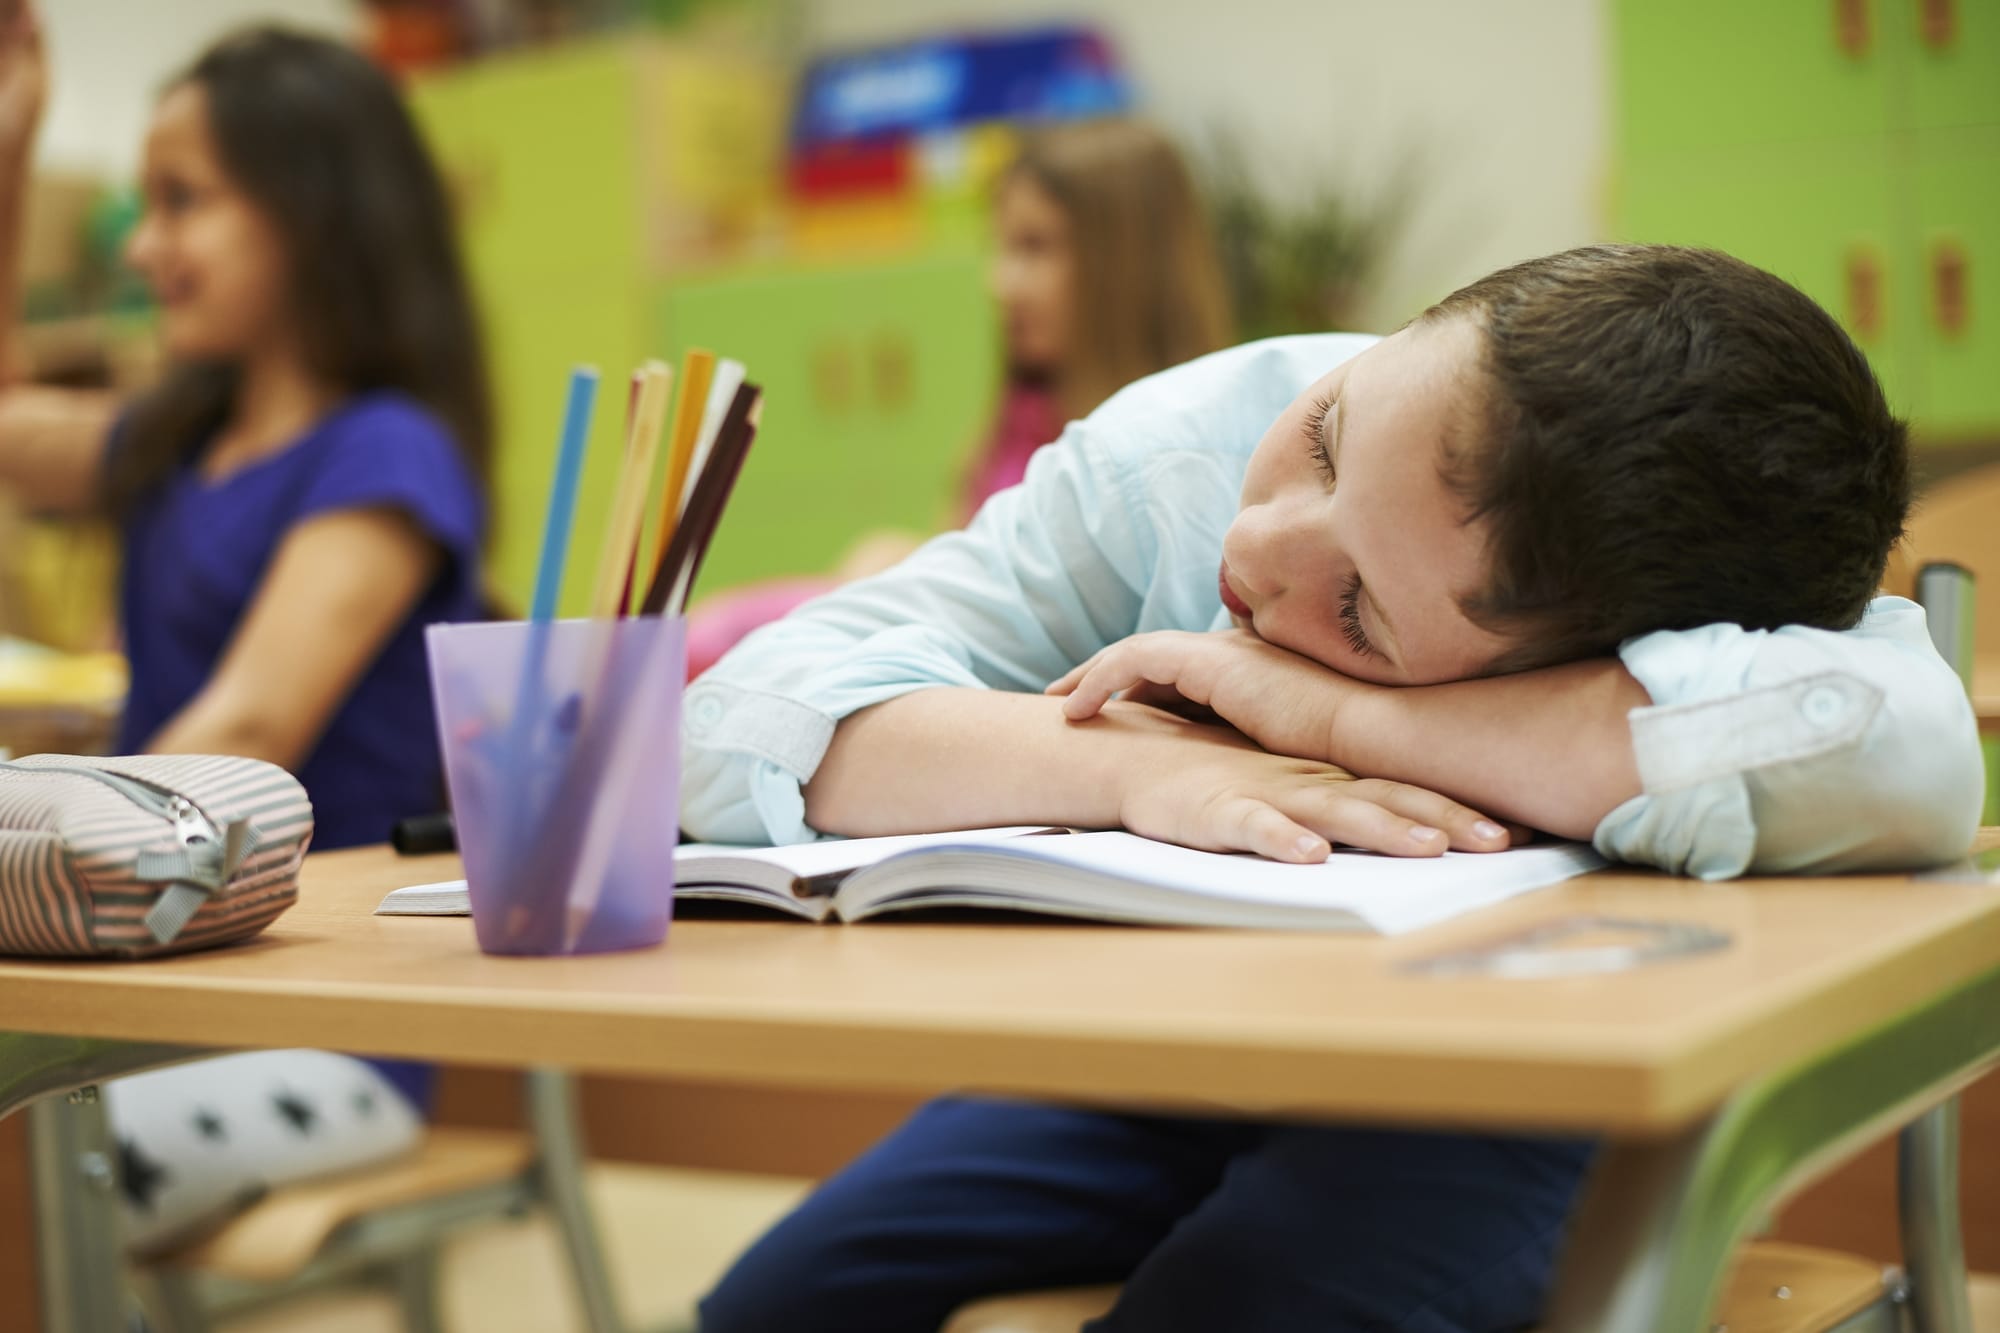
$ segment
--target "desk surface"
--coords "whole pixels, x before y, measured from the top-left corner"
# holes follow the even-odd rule
[[[478,954],[468,919],[371,916],[386,889],[455,875],[452,858],[402,859],[371,848],[311,858],[299,904],[255,943],[143,964],[0,962],[0,1029],[221,1046],[311,1046],[475,1064],[557,1064],[580,1071],[922,1094],[966,1088],[1119,1104],[1502,1127],[1590,1128],[1636,1137],[1673,1131],[1707,1114],[1748,1078],[1813,1054],[2000,965],[2000,888],[1877,877],[1702,884],[1647,874],[1600,872],[1405,938],[1137,929],[1023,922],[818,926],[786,921],[678,921],[662,950],[574,959],[503,959]],[[1608,977],[1536,981],[1412,976],[1397,964],[1580,911],[1703,923],[1731,934],[1733,948]]]

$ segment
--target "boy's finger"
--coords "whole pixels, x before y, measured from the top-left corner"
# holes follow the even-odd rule
[[[1085,676],[1105,660],[1111,649],[1101,649],[1073,667],[1045,688],[1045,693],[1051,695],[1062,695],[1070,693]]]
[[[1332,850],[1328,840],[1261,801],[1246,798],[1228,810],[1225,817],[1235,817],[1235,828],[1223,831],[1222,841],[1273,860],[1307,864],[1324,862]]]
[[[1445,831],[1452,848],[1461,851],[1502,851],[1513,841],[1505,826],[1447,797],[1420,787],[1378,779],[1366,779],[1351,784],[1350,794],[1373,802],[1421,824]]]
[[[1425,857],[1441,855],[1451,844],[1445,831],[1424,821],[1408,818],[1370,799],[1336,788],[1327,788],[1302,797],[1302,804],[1286,804],[1287,812],[1333,842],[1395,856]]]
[[[1075,682],[1064,697],[1063,712],[1073,721],[1096,715],[1115,691],[1116,681],[1102,666],[1094,667]]]
[[[1146,685],[1149,679],[1144,672],[1126,664],[1122,658],[1107,654],[1100,657],[1073,685],[1065,697],[1064,713],[1073,720],[1080,720],[1097,714],[1108,701],[1121,692]]]

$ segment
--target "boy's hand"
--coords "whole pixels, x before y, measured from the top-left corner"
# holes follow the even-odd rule
[[[1253,852],[1276,860],[1309,863],[1324,860],[1335,843],[1399,856],[1435,856],[1447,850],[1498,851],[1510,845],[1508,830],[1438,793],[1388,780],[1358,779],[1331,764],[1267,753],[1228,729],[1167,719],[1139,706],[1113,705],[1105,720],[1171,741],[1154,762],[1133,763],[1122,770],[1119,821],[1132,832],[1198,849]]]
[[[1064,697],[1064,714],[1073,721],[1094,716],[1115,696],[1177,712],[1177,698],[1204,708],[1272,753],[1324,761],[1334,758],[1335,716],[1341,703],[1358,692],[1380,688],[1352,680],[1308,658],[1277,647],[1248,632],[1234,629],[1212,632],[1159,631],[1131,636],[1107,647],[1047,687],[1045,693]]]

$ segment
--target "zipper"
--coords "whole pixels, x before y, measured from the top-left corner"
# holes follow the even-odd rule
[[[22,773],[60,773],[86,777],[119,792],[134,804],[172,823],[178,841],[184,846],[193,846],[220,840],[221,834],[214,822],[193,802],[182,794],[150,781],[111,771],[72,765],[25,765],[7,763],[1,766]]]
[[[223,836],[211,818],[185,795],[148,780],[106,770],[70,765],[24,765],[8,762],[0,766],[20,773],[57,773],[86,777],[119,793],[136,806],[169,822],[178,843],[184,848],[220,843]],[[170,943],[209,896],[208,888],[179,879],[166,884],[145,920],[150,931],[160,944]]]

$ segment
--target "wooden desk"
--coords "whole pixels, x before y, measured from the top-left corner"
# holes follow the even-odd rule
[[[19,1035],[0,1040],[0,1111],[28,1097],[171,1058],[165,1046],[316,1046],[393,1056],[809,1087],[928,1093],[964,1088],[1124,1106],[1606,1134],[1618,1144],[1597,1175],[1553,1327],[1567,1329],[1693,1327],[1743,1226],[1778,1193],[1968,1081],[2000,1055],[2000,888],[1883,877],[1700,884],[1647,874],[1606,871],[1405,939],[1124,929],[1038,924],[811,926],[782,921],[679,922],[664,950],[578,959],[500,959],[479,955],[465,919],[376,918],[369,913],[387,888],[454,874],[451,860],[408,861],[374,849],[312,858],[300,905],[251,946],[135,965],[0,963],[0,1012]],[[1732,937],[1728,950],[1613,976],[1552,981],[1419,977],[1401,964],[1578,912],[1704,923]]]

